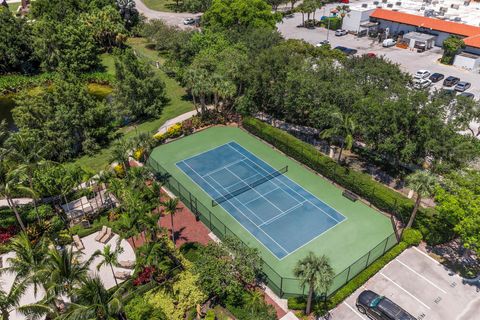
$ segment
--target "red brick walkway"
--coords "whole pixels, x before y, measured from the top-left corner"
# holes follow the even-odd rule
[[[174,225],[176,244],[177,249],[183,244],[189,242],[197,242],[205,245],[212,240],[208,235],[210,232],[208,228],[201,222],[196,220],[194,214],[181,202],[179,202],[179,211],[175,214],[173,219]],[[286,314],[268,295],[264,294],[265,302],[275,308],[277,315],[278,320]],[[170,237],[171,237],[171,217],[168,215],[163,215],[160,219],[160,226],[166,228]],[[133,239],[133,237],[128,239],[128,242],[134,247],[139,247],[144,243],[145,239],[143,233]]]

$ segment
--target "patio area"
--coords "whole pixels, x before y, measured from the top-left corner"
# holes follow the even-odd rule
[[[110,245],[112,251],[116,249],[119,238],[118,234],[113,234],[113,237],[105,244],[99,242],[95,240],[98,232],[92,234],[81,239],[85,249],[82,250],[84,261],[90,258],[96,250],[104,251],[102,250],[106,245]],[[115,280],[109,266],[103,266],[97,271],[97,265],[101,262],[102,258],[100,257],[96,257],[90,266],[90,275],[92,276],[98,274],[104,285],[108,289],[112,288],[115,284]],[[124,249],[123,253],[119,254],[118,261],[136,261],[135,253],[131,245],[125,239],[121,239],[120,246]],[[127,272],[131,274],[134,270],[117,267],[113,267],[114,272]],[[117,279],[119,284],[125,280]]]
[[[110,245],[112,250],[116,249],[119,238],[118,234],[114,234],[107,243],[103,244],[95,240],[98,232],[92,234],[81,239],[82,242],[85,248],[83,250],[82,261],[89,259],[93,254],[97,250],[103,251],[103,249],[106,245]],[[99,257],[96,257],[90,266],[90,276],[98,275],[104,284],[105,288],[109,289],[115,286],[115,280],[113,275],[109,266],[103,266],[97,271],[97,266],[103,258]],[[40,288],[35,296],[34,287],[32,285],[27,288],[25,293],[20,300],[20,305],[25,305],[34,303],[42,299],[45,294],[44,290]],[[135,253],[131,245],[123,238],[119,243],[123,249],[123,253],[119,254],[118,261],[124,261],[135,262],[136,260]],[[0,275],[0,287],[8,293],[14,281],[15,275],[8,273]],[[8,252],[0,256],[3,264],[2,268],[9,267],[9,259],[16,255],[12,252]],[[10,320],[26,320],[28,318],[13,310],[10,314]],[[122,272],[132,274],[133,270],[119,267],[113,267],[114,272]],[[126,280],[116,278],[119,284]]]

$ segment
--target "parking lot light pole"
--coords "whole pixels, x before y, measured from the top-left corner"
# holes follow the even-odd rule
[[[329,37],[330,25],[330,19],[328,16],[327,34],[327,36],[326,40],[328,41]]]

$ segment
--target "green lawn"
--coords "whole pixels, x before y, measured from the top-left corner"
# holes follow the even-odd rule
[[[149,8],[153,10],[167,12],[174,12],[177,10],[175,10],[177,2],[173,0],[142,0],[143,3]],[[178,1],[179,6],[182,6],[182,1],[180,0]]]
[[[165,108],[160,118],[148,121],[138,124],[121,128],[117,131],[125,137],[130,138],[142,132],[150,132],[155,131],[168,120],[182,114],[193,110],[194,107],[191,101],[187,98],[187,94],[184,88],[179,85],[177,81],[169,77],[162,71],[155,68],[155,72],[160,76],[165,83],[167,96],[169,99],[169,103]],[[97,171],[104,169],[109,163],[109,159],[111,152],[111,147],[106,147],[96,154],[92,156],[87,155],[77,159],[75,163],[85,168]],[[156,51],[148,48],[146,40],[141,38],[133,38],[128,41],[128,44],[142,54],[143,58],[153,61],[162,61],[158,56]],[[105,67],[107,72],[113,74],[114,72],[114,56],[105,54],[101,56],[102,62]]]
[[[151,156],[182,185],[198,199],[196,206],[202,215],[201,220],[219,236],[232,233],[248,245],[258,249],[263,260],[269,265],[263,269],[271,280],[270,287],[279,293],[278,287],[282,286],[283,291],[289,293],[300,293],[301,289],[298,281],[293,276],[293,269],[297,262],[311,251],[318,255],[327,255],[337,275],[331,289],[336,289],[345,284],[346,278],[350,279],[381,255],[387,249],[394,245],[396,241],[391,223],[387,217],[360,201],[352,202],[344,197],[341,190],[325,179],[278,152],[262,141],[240,129],[231,127],[214,127],[158,147],[153,151]],[[281,168],[288,165],[287,176],[319,199],[345,216],[344,220],[281,259],[277,258],[270,250],[232,216],[220,206],[212,207],[211,197],[176,166],[177,162],[232,141],[234,141],[274,168]],[[182,187],[182,199],[188,203],[189,196]],[[170,187],[174,193],[179,186],[172,179]],[[303,230],[297,230],[289,236],[294,237]],[[286,224],[277,226],[284,229]],[[345,269],[354,264],[350,270]]]

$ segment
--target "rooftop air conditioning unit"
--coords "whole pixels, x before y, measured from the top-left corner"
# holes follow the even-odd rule
[[[459,9],[459,5],[457,4],[451,4],[451,8],[459,10],[457,9]]]
[[[396,2],[395,5],[397,6],[401,6],[402,4],[402,2]]]
[[[466,1],[462,4],[464,4],[464,6],[469,6],[470,5],[470,1]]]
[[[453,21],[457,22],[461,22],[462,21],[461,17],[455,17],[454,16]]]
[[[367,8],[368,6],[368,4],[367,3],[363,3],[362,6],[362,8]]]
[[[382,3],[387,3],[387,0],[382,0]]]
[[[393,4],[390,3],[388,4],[387,5],[388,8],[393,8]]]
[[[379,1],[373,1],[374,6],[375,5],[378,5],[379,3]]]

